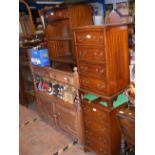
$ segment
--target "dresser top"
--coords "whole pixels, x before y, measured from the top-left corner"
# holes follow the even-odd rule
[[[75,30],[78,29],[78,30],[81,29],[87,29],[91,28],[92,29],[96,29],[100,28],[111,27],[123,26],[127,26],[132,23],[116,23],[114,24],[107,24],[97,25],[93,25],[78,27],[74,28]]]

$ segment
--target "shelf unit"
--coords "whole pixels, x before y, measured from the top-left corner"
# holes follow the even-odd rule
[[[51,7],[47,8],[47,7],[39,11],[41,18],[45,24],[45,29],[44,29],[46,40],[47,38],[48,44],[49,55],[50,59],[54,62],[57,62],[69,64],[76,64],[76,57],[75,52],[74,54],[75,48],[73,42],[73,38],[72,29],[75,27],[81,26],[92,25],[93,21],[92,20],[92,11],[91,6],[87,5],[61,5],[58,7]]]

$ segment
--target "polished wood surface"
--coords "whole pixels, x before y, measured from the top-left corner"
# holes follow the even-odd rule
[[[76,49],[77,60],[80,80],[80,87],[93,93],[97,93],[101,96],[110,96],[126,88],[129,84],[129,65],[128,42],[128,27],[125,25],[118,24],[114,25],[92,26],[87,26],[76,28],[74,30],[74,37]]]
[[[51,8],[51,7],[40,10],[40,14],[44,15],[45,23],[46,27],[45,28],[45,35],[48,42],[49,55],[51,60],[56,61],[67,63],[71,63],[75,64],[76,62],[76,56],[74,52],[75,49],[73,41],[73,34],[72,30],[74,27],[81,26],[92,25],[92,13],[91,6],[85,5],[61,5],[63,6],[56,7]],[[70,59],[67,58],[70,57]]]

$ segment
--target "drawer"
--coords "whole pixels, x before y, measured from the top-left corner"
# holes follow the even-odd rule
[[[68,75],[64,75],[59,73],[54,73],[50,72],[49,74],[50,78],[59,82],[61,82],[69,84],[74,85],[75,81],[74,83],[74,78]]]
[[[86,146],[90,148],[95,152],[100,155],[109,155],[109,151],[108,147],[103,144],[95,142],[88,138],[86,138],[85,143]]]
[[[104,41],[105,39],[104,34],[104,30],[98,30],[94,31],[96,30],[92,31],[87,30],[83,31],[79,31],[75,32],[76,34],[76,43],[79,44],[90,44],[88,45],[93,44],[104,45]]]
[[[79,60],[80,61],[94,62],[97,63],[104,63],[106,60],[105,55],[105,51],[104,47],[100,47],[92,48],[83,46],[83,47],[78,46],[77,48],[77,52]]]
[[[109,94],[107,93],[107,89],[106,82],[104,80],[100,80],[92,78],[90,78],[83,76],[80,74],[80,84],[81,88],[83,88],[96,93],[105,95]]]
[[[104,134],[100,134],[95,132],[91,130],[86,129],[85,132],[85,137],[86,139],[90,139],[92,141],[97,143],[104,144],[106,146],[108,146],[109,142],[108,136],[110,136],[105,132]]]
[[[99,134],[106,135],[109,133],[109,128],[107,124],[106,123],[108,122],[100,121],[95,120],[97,121],[91,120],[89,120],[84,118],[84,125],[86,130],[93,130],[91,131],[95,132]]]
[[[90,106],[86,106],[82,107],[84,115],[85,116],[87,120],[89,120],[93,122],[94,121],[95,122],[100,121],[104,121],[106,123],[108,120],[108,113],[105,112],[98,109],[92,105]]]
[[[64,10],[59,10],[53,11],[51,10],[46,17],[48,21],[60,19],[69,18],[68,11],[67,9],[62,9]]]
[[[82,63],[80,61],[79,68],[79,73],[82,74],[86,75],[87,76],[99,78],[106,79],[106,64],[99,65],[95,65]]]

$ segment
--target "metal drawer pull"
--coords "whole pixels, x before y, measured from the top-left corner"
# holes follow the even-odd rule
[[[95,112],[96,112],[96,108],[91,109]]]
[[[91,35],[86,35],[86,38],[90,39],[91,37]]]

